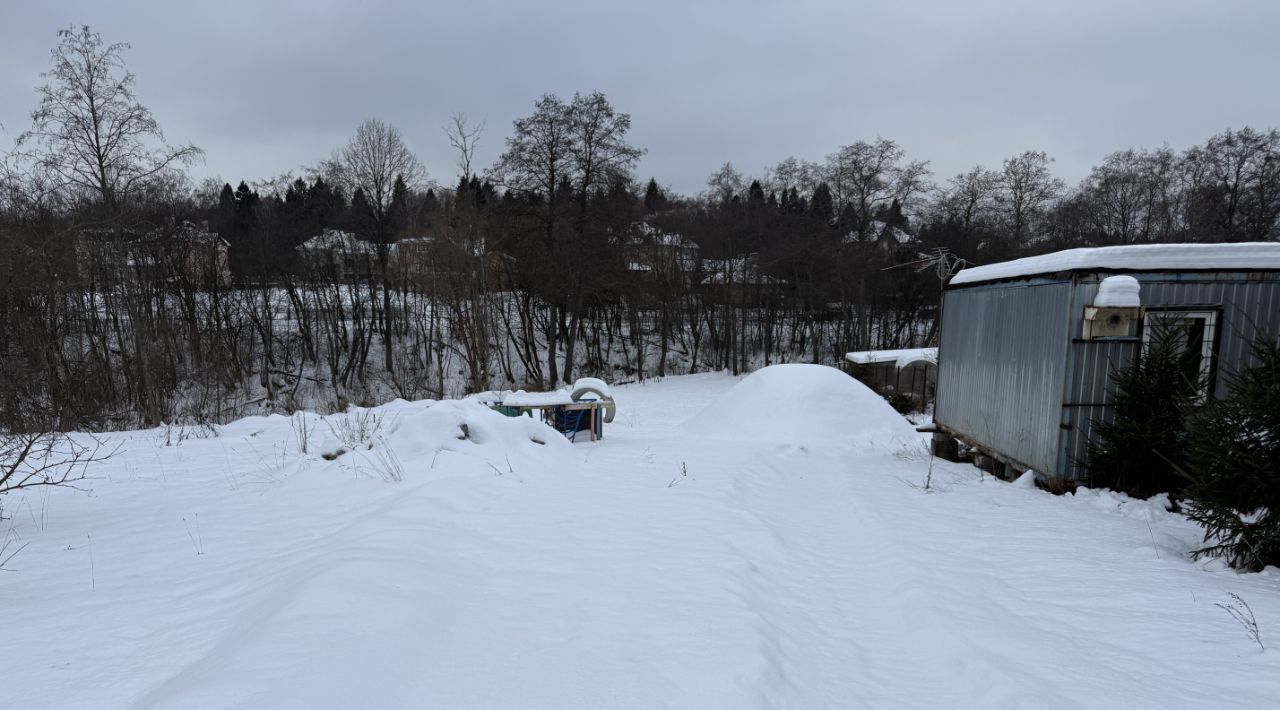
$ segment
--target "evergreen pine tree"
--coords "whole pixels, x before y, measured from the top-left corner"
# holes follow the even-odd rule
[[[1280,345],[1273,341],[1260,340],[1254,343],[1253,352],[1258,364],[1237,374],[1228,382],[1228,395],[1190,416],[1186,458],[1190,475],[1188,516],[1205,527],[1205,547],[1195,551],[1194,556],[1224,557],[1234,568],[1258,570],[1267,565],[1280,565]]]
[[[832,195],[827,184],[824,182],[819,184],[814,191],[810,201],[809,207],[810,213],[820,220],[824,223],[830,223],[834,217],[834,207]]]
[[[225,183],[220,193],[219,200],[219,211],[222,216],[229,217],[233,214],[235,205],[235,194],[229,183]]]
[[[309,189],[309,197],[308,201],[312,231],[317,233],[324,228],[337,226],[342,214],[346,207],[345,200],[341,192],[333,189],[321,178],[317,177]]]
[[[1180,494],[1187,480],[1179,472],[1183,466],[1186,437],[1186,414],[1201,397],[1203,381],[1198,372],[1200,353],[1180,348],[1173,330],[1158,329],[1151,334],[1144,352],[1138,354],[1131,365],[1112,374],[1114,421],[1097,421],[1094,425],[1094,437],[1088,446],[1087,479],[1090,487],[1106,487],[1137,497],[1146,498],[1159,493]]]
[[[247,235],[257,226],[258,220],[257,210],[259,199],[258,194],[249,187],[245,181],[241,181],[234,194],[234,228],[240,235]]]
[[[349,224],[357,232],[357,236],[367,238],[375,219],[373,209],[362,188],[357,187],[353,193],[350,208]]]
[[[409,226],[410,214],[410,196],[408,188],[402,176],[397,175],[392,188],[392,195],[387,214],[387,226],[385,238],[389,241],[393,241],[404,230]]]
[[[667,203],[667,199],[658,185],[655,179],[651,178],[646,187],[643,204],[646,212],[651,213],[659,211],[665,207]]]

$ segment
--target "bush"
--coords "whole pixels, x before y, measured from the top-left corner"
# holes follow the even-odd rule
[[[907,392],[901,392],[890,386],[881,386],[879,376],[874,366],[866,364],[853,364],[846,361],[842,367],[845,372],[853,377],[886,400],[895,410],[904,415],[916,412],[922,411],[922,407],[916,396]]]
[[[917,399],[914,395],[894,390],[887,390],[880,393],[896,411],[902,414],[909,414],[921,411],[921,408]]]
[[[1229,381],[1227,397],[1211,403],[1189,417],[1186,454],[1190,481],[1188,515],[1205,527],[1205,547],[1194,552],[1194,557],[1223,557],[1235,568],[1257,570],[1267,565],[1280,565],[1280,347],[1275,342],[1259,341],[1252,346],[1258,365],[1238,373]]]
[[[1089,487],[1106,487],[1135,497],[1146,498],[1159,493],[1180,494],[1187,481],[1179,472],[1182,468],[1187,435],[1186,417],[1201,397],[1203,380],[1198,373],[1198,353],[1183,352],[1170,333],[1153,333],[1145,351],[1137,355],[1131,365],[1113,374],[1113,421],[1095,421],[1094,436],[1088,446],[1087,475]]]

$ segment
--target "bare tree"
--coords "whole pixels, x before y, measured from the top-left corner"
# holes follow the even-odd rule
[[[916,193],[929,189],[928,161],[905,161],[905,151],[891,140],[878,137],[874,143],[860,141],[842,147],[827,157],[824,172],[837,208],[842,211],[846,223],[861,235],[869,226],[878,211],[896,202],[905,207]]]
[[[130,46],[123,43],[104,45],[100,35],[86,26],[58,31],[59,43],[52,51],[52,68],[43,75],[49,82],[39,88],[40,104],[32,113],[32,127],[18,137],[18,148],[30,147],[32,157],[61,179],[64,185],[94,195],[111,214],[149,182],[172,167],[199,159],[201,151],[193,145],[167,146],[158,123],[147,108],[138,102],[133,92],[134,74],[126,70],[121,53]]]
[[[996,209],[994,204],[1001,177],[996,173],[981,166],[976,166],[967,172],[959,174],[949,180],[947,187],[941,190],[936,206],[939,211],[939,217],[953,220],[966,234],[976,226],[990,218]]]
[[[417,185],[426,177],[421,164],[405,143],[398,129],[378,119],[368,119],[360,125],[348,143],[323,164],[322,171],[327,173],[339,184],[363,192],[370,214],[361,216],[370,227],[376,248],[382,291],[381,328],[385,370],[393,373],[393,324],[390,282],[389,249],[392,238],[392,208],[398,192]]]
[[[470,178],[473,174],[472,164],[479,139],[485,129],[485,123],[472,124],[463,113],[453,113],[449,123],[443,129],[452,147],[458,152],[457,165],[461,177]]]
[[[570,119],[571,107],[553,94],[546,94],[536,102],[534,111],[530,116],[515,120],[513,134],[506,139],[506,148],[490,172],[491,179],[538,207],[542,242],[541,251],[544,258],[556,251],[558,231],[562,221],[563,202],[557,198],[557,191],[562,181],[567,180],[572,167],[572,127]],[[560,379],[557,365],[560,304],[552,301],[553,311],[544,331],[546,336],[548,376],[552,383]],[[542,274],[545,279],[554,280],[556,274]]]
[[[360,124],[348,143],[322,164],[322,171],[348,190],[361,189],[368,201],[377,228],[385,228],[392,201],[395,182],[398,176],[410,187],[417,187],[425,178],[425,170],[411,150],[407,147],[399,130],[392,125],[377,119],[369,119]]]
[[[708,188],[707,197],[715,200],[722,204],[726,204],[731,201],[733,197],[741,195],[745,188],[745,182],[741,173],[730,162],[726,162],[708,178],[707,183]]]
[[[630,180],[632,170],[644,151],[629,144],[625,139],[632,123],[629,114],[616,111],[603,93],[597,91],[586,95],[575,94],[570,113],[572,140],[570,144],[573,172],[571,180],[576,211],[573,223],[577,253],[584,257],[593,252],[600,257],[597,247],[607,242],[609,230],[590,214],[593,204],[599,203],[596,197],[622,187]],[[561,332],[565,341],[564,380],[569,383],[573,371],[575,351],[583,309],[587,279],[594,275],[594,266],[580,257],[575,263],[568,306],[569,326]],[[619,225],[621,231],[629,225]]]
[[[1007,235],[1014,250],[1022,247],[1046,206],[1061,195],[1065,188],[1064,182],[1052,175],[1049,166],[1052,161],[1044,151],[1026,151],[1004,161],[1001,176],[1000,200],[1007,220]]]

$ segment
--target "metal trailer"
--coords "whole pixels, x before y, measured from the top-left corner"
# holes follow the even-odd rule
[[[1144,269],[1144,259],[1102,258],[1092,260],[1108,266],[1088,266],[1090,259],[1042,261],[1049,266],[1065,263],[1079,264],[1057,271],[968,280],[947,287],[943,294],[935,420],[935,451],[944,456],[955,452],[954,436],[997,474],[1030,470],[1051,481],[1087,483],[1087,447],[1095,423],[1113,418],[1111,374],[1129,365],[1156,321],[1187,329],[1187,347],[1200,347],[1202,370],[1209,378],[1209,396],[1223,397],[1231,374],[1254,364],[1250,346],[1256,335],[1280,335],[1280,244],[1261,245],[1267,257],[1250,260],[1256,268],[1241,268],[1242,259],[1223,260],[1233,268],[1215,267],[1209,256],[1197,267]],[[1132,275],[1141,285],[1141,308],[1128,309],[1091,308],[1102,279],[1117,274]]]

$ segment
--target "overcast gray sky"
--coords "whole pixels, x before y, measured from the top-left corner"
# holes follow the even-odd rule
[[[130,42],[125,61],[137,75],[137,94],[154,112],[171,142],[194,142],[208,153],[194,175],[260,179],[314,164],[342,143],[364,117],[377,117],[396,124],[436,180],[453,181],[453,157],[441,129],[454,111],[488,123],[477,160],[487,166],[498,155],[513,119],[527,114],[540,94],[600,90],[633,119],[632,142],[647,150],[638,172],[684,193],[701,191],[708,175],[727,159],[749,175],[790,156],[816,160],[843,144],[880,135],[898,141],[912,158],[929,160],[937,179],[1032,148],[1049,152],[1059,175],[1073,184],[1112,150],[1166,143],[1181,149],[1228,128],[1279,126],[1280,3],[1273,0],[1147,0],[807,2],[588,2],[402,2],[309,0],[305,2],[23,2],[0,0],[0,140],[7,148],[27,122],[58,29],[87,22],[109,42]]]

